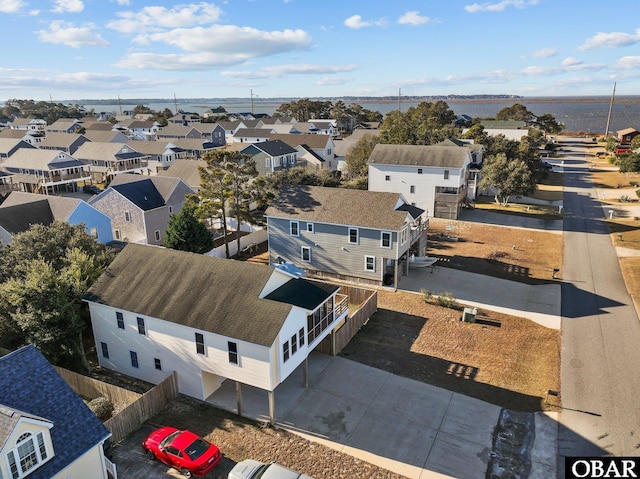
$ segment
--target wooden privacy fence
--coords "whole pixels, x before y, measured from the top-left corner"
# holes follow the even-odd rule
[[[113,405],[126,404],[128,405],[104,423],[105,427],[112,433],[111,442],[115,444],[124,438],[141,424],[162,410],[167,404],[178,396],[178,382],[177,375],[174,371],[164,380],[145,393],[141,394],[116,386],[55,366],[57,371],[70,386],[79,396],[90,399],[98,397],[107,397]]]
[[[116,443],[123,439],[141,424],[155,415],[163,409],[167,404],[178,396],[178,380],[175,370],[172,374],[150,390],[145,393],[135,401],[104,423],[112,434],[112,443]]]
[[[57,372],[78,395],[89,400],[99,397],[105,397],[109,399],[112,404],[128,404],[138,399],[141,394],[85,376],[57,366],[54,366]]]
[[[375,291],[345,285],[341,287],[339,294],[348,295],[350,308],[355,304],[359,305],[358,309],[350,313],[344,322],[339,326],[317,346],[316,350],[325,354],[336,355],[343,349],[368,320],[377,310],[377,292]]]

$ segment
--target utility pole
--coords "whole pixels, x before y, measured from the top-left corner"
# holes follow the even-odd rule
[[[254,114],[254,110],[253,95],[252,88],[250,91],[250,96],[251,112],[252,116]]]
[[[614,86],[611,98],[609,110],[607,120],[605,132],[605,140],[608,138],[610,121],[615,94],[616,86],[616,82],[614,82]]]
[[[174,94],[174,102],[175,112],[176,116],[178,114],[178,110],[177,99],[175,93]]]
[[[119,112],[122,117],[123,112],[122,111],[121,100],[119,94],[118,96]]]
[[[401,105],[400,107],[401,99],[400,101],[401,95],[401,88],[399,88],[398,93],[398,106],[397,108],[400,113],[401,109]]]

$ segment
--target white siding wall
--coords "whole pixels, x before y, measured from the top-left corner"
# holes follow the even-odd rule
[[[83,479],[87,478],[98,479],[107,479],[108,475],[104,465],[103,458],[102,445],[100,444],[90,450],[67,467],[51,478],[54,479]]]
[[[384,165],[369,165],[368,182],[368,191],[401,193],[407,202],[425,210],[428,216],[432,217],[434,213],[435,188],[438,186],[456,188],[464,184],[465,180],[460,169],[454,169],[418,166]],[[445,169],[449,171],[449,178],[445,181],[444,176]],[[422,175],[417,173],[418,168],[422,168]],[[411,186],[415,187],[415,193],[411,193]],[[389,181],[384,180],[386,176],[390,177]]]
[[[202,377],[202,371],[224,378],[228,378],[263,389],[270,390],[274,388],[270,366],[270,348],[240,341],[215,334],[190,328],[162,320],[123,311],[125,329],[118,329],[116,315],[117,309],[104,305],[89,303],[95,341],[100,365],[155,384],[167,377],[170,372],[175,370],[178,375],[180,392],[199,399],[205,399],[211,392],[213,378],[207,376],[206,395]],[[229,363],[227,341],[237,342],[239,365]],[[205,345],[205,355],[196,354],[195,332],[203,333]],[[137,316],[144,317],[146,335],[139,334],[137,324]],[[134,368],[131,363],[130,350],[137,353],[139,368]],[[109,359],[102,357],[101,341],[108,345]],[[155,369],[154,358],[161,359],[162,370]]]
[[[306,323],[307,311],[294,306],[289,316],[285,322],[278,338],[276,350],[278,359],[277,363],[279,375],[277,379],[278,383],[284,381],[304,360],[310,352],[307,342],[307,332]],[[289,342],[289,358],[285,363],[283,360],[283,344]],[[291,349],[291,336],[296,335],[297,352],[292,354]],[[304,339],[305,344],[301,347],[299,343],[298,334],[300,329],[304,329]]]

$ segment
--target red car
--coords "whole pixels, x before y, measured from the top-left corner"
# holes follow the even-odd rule
[[[206,441],[196,434],[185,430],[179,430],[173,427],[165,426],[154,431],[143,441],[142,446],[148,456],[153,459],[157,459],[168,465],[177,469],[186,477],[197,476],[204,476],[216,467],[222,459],[222,455],[218,447]]]

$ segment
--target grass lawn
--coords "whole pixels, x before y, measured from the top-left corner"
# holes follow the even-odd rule
[[[487,210],[500,213],[534,217],[542,219],[561,219],[562,217],[557,206],[540,204],[535,204],[517,203],[509,202],[506,206],[496,203],[494,197],[483,196],[477,198],[475,204],[475,209]]]
[[[425,303],[421,295],[415,293],[378,291],[378,311],[343,351],[341,355],[393,373],[431,384],[504,407],[529,411],[552,410],[559,405],[557,399],[547,402],[548,391],[559,391],[560,349],[560,331],[546,328],[528,320],[499,313],[479,311],[477,324],[460,322],[461,312]]]
[[[640,185],[640,173],[621,173],[617,171],[593,171],[591,175],[593,186],[600,189],[609,188],[615,189],[620,188],[630,188],[636,185]]]

